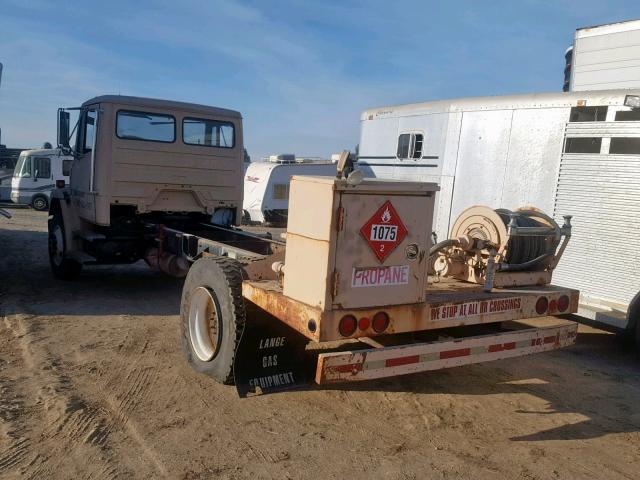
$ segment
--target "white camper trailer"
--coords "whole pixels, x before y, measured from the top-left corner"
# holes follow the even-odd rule
[[[472,203],[513,208],[523,205],[534,205],[545,211],[552,211],[558,220],[565,214],[574,214],[573,238],[554,276],[554,283],[581,290],[580,315],[621,328],[633,328],[640,316],[640,277],[637,273],[640,251],[636,246],[640,228],[640,107],[640,90],[605,90],[594,92],[554,93],[456,99],[370,109],[362,113],[358,167],[368,176],[436,182],[442,187],[438,194],[434,228],[439,238],[447,238],[454,219]]]
[[[34,149],[21,152],[15,168],[11,184],[11,199],[13,203],[27,204],[38,210],[48,210],[51,192],[56,186],[56,181],[63,180],[68,183],[73,157],[62,154],[60,149]]]
[[[337,164],[329,161],[307,161],[303,159],[295,159],[295,156],[284,155],[270,156],[269,161],[251,162],[245,172],[244,183],[244,195],[243,206],[245,222],[266,222],[274,224],[282,224],[286,223],[288,211],[290,178],[294,175],[301,176],[335,176]]]

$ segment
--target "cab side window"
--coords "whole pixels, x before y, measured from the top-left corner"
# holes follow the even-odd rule
[[[34,166],[35,178],[41,178],[46,179],[51,178],[51,167],[50,158],[46,157],[34,157]]]
[[[83,128],[83,133],[82,137],[83,139],[82,152],[87,153],[92,151],[94,142],[96,121],[97,113],[95,110],[90,110],[84,113]]]
[[[70,176],[73,160],[63,160],[62,165],[62,175],[65,176]]]

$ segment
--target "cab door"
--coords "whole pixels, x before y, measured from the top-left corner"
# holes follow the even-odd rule
[[[71,195],[73,203],[81,217],[91,222],[95,222],[96,215],[95,202],[96,198],[95,185],[95,157],[98,121],[98,106],[81,110],[78,126],[78,133],[76,137],[76,156],[73,168],[73,174],[70,179]]]
[[[35,191],[40,191],[48,195],[49,195],[50,191],[54,186],[51,167],[51,161],[50,157],[36,156],[33,159],[33,177],[34,185],[33,187]]]

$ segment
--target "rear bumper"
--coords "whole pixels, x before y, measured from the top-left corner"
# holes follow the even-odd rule
[[[574,344],[578,325],[574,322],[565,321],[561,324],[488,335],[469,337],[461,339],[343,352],[319,354],[316,373],[316,383],[323,384],[367,380],[395,376],[516,357],[558,349]]]
[[[485,324],[562,314],[571,314],[578,310],[579,291],[549,285],[532,288],[503,289],[488,293],[483,292],[481,287],[461,282],[451,282],[449,290],[427,290],[427,302],[416,304],[382,306],[371,308],[326,310],[308,305],[284,296],[278,283],[274,281],[244,281],[243,294],[245,298],[290,326],[311,340],[318,342],[345,340],[339,333],[339,321],[346,315],[352,315],[359,319],[365,317],[371,319],[378,312],[383,311],[389,315],[390,321],[388,328],[382,333],[375,332],[370,324],[365,330],[357,329],[349,338],[365,337],[440,329],[469,325]],[[543,296],[548,307],[538,312],[536,303]],[[567,297],[566,307],[560,311],[557,306],[561,297]],[[311,330],[310,325],[318,327]]]

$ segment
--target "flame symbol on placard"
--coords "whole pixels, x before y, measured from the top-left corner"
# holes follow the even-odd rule
[[[384,223],[388,223],[390,222],[392,217],[388,206],[383,213],[381,217],[382,222]]]

